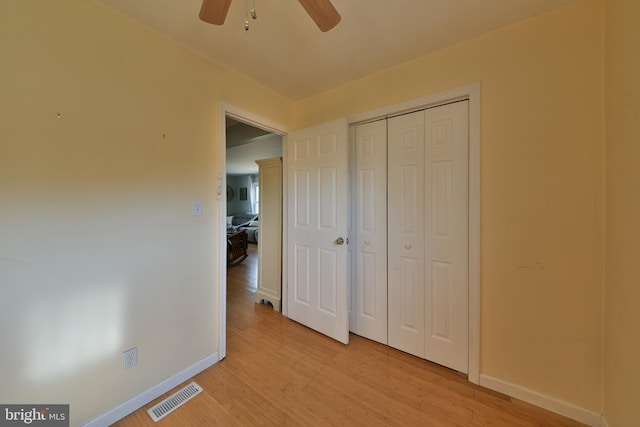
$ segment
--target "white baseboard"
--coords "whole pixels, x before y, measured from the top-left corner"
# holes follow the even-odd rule
[[[482,374],[480,376],[480,385],[490,389],[518,399],[572,419],[593,427],[606,427],[607,424],[602,415],[557,398],[524,388],[524,387]]]
[[[179,372],[156,385],[88,422],[82,425],[84,427],[103,427],[112,424],[128,415],[175,387],[218,362],[220,360],[217,352],[197,362],[191,366]]]

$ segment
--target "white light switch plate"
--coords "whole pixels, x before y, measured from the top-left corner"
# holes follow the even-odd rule
[[[202,216],[203,214],[203,204],[202,200],[193,200],[192,205],[192,216]]]

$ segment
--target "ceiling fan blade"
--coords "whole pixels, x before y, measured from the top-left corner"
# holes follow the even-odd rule
[[[336,26],[340,22],[341,17],[333,5],[330,0],[299,0],[300,3],[311,17],[322,32],[328,31]]]
[[[223,24],[227,15],[231,2],[231,0],[203,0],[202,6],[199,15],[200,19],[205,22],[212,24],[219,25]]]

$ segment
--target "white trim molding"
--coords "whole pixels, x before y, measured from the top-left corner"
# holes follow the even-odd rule
[[[480,377],[480,385],[487,388],[553,412],[588,425],[594,427],[605,427],[608,425],[601,414],[588,410],[566,401],[534,391],[518,385],[483,374]]]
[[[285,135],[289,132],[289,128],[277,122],[270,120],[246,110],[226,103],[221,103],[221,113],[223,120],[227,116],[237,119],[245,123],[272,133],[281,135]],[[221,123],[222,130],[224,131],[225,123],[225,119]],[[226,149],[225,143],[222,146]],[[225,142],[224,138],[221,142]]]
[[[212,354],[150,388],[99,416],[82,425],[84,427],[101,427],[113,424],[147,404],[163,394],[217,363],[220,359],[217,352]]]

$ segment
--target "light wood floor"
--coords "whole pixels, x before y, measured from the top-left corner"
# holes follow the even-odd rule
[[[251,245],[249,258],[228,270],[228,290],[227,357],[192,379],[204,388],[203,392],[157,423],[152,421],[145,410],[176,390],[170,392],[117,423],[117,427],[164,426],[240,426],[263,425],[298,426],[578,426],[582,424],[472,384],[458,373],[351,334],[349,346],[345,346],[287,319],[264,304],[254,304],[253,300],[256,284],[257,253],[255,245]]]

